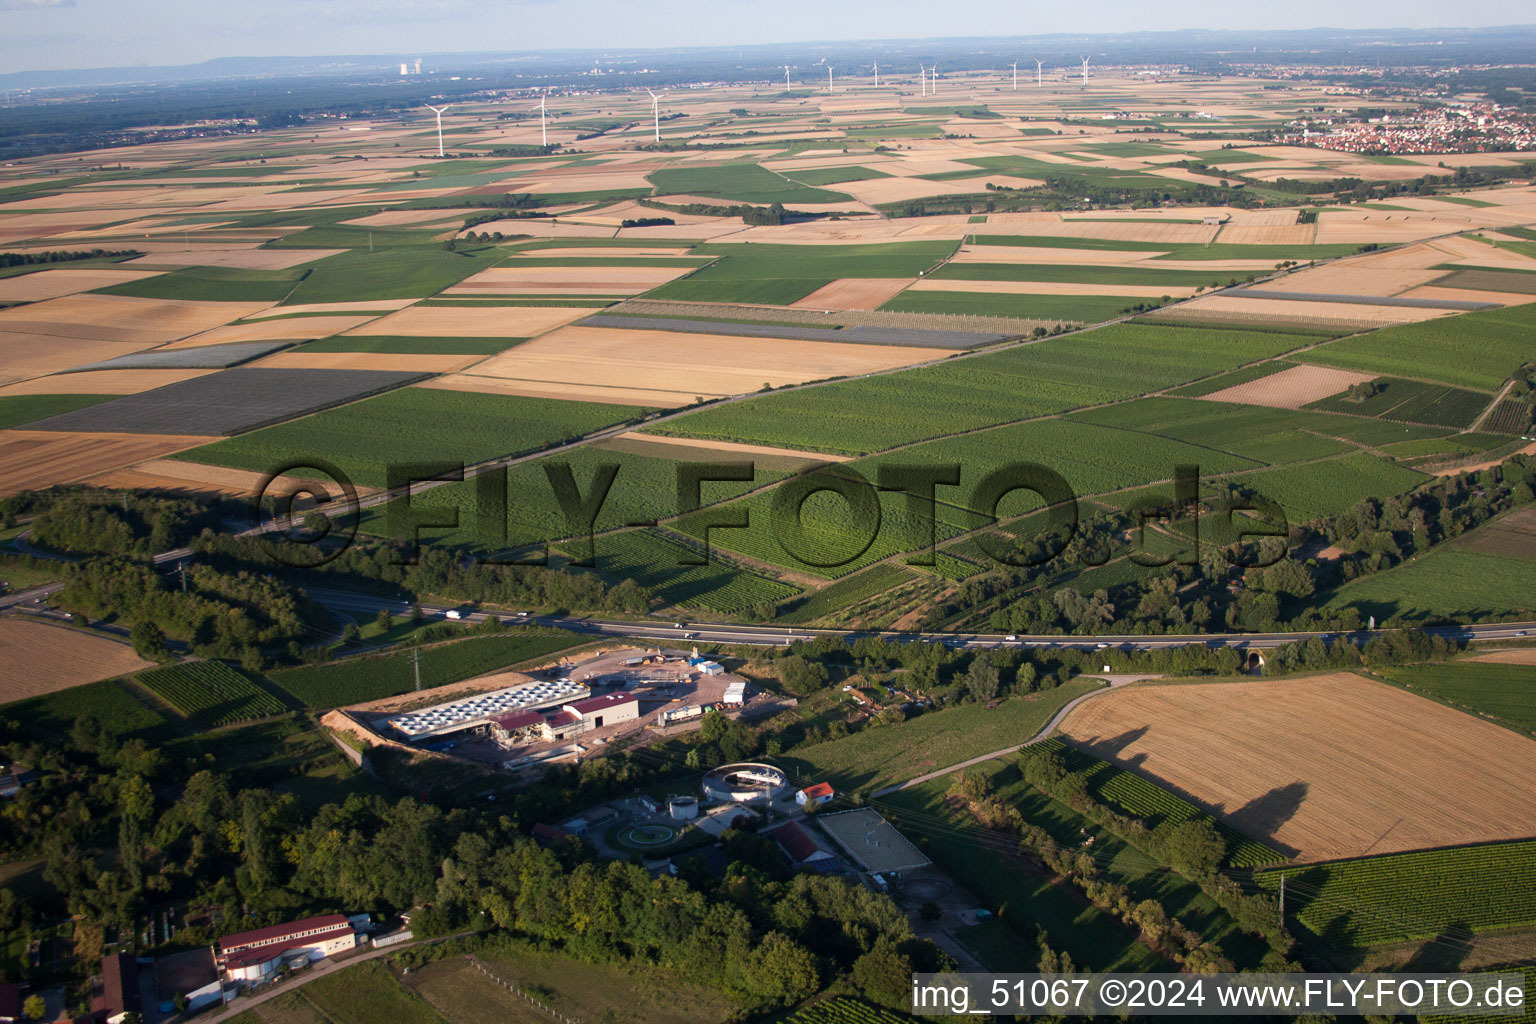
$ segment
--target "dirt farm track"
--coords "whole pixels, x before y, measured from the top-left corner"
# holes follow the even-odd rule
[[[1536,791],[1529,783],[1536,764],[1536,741],[1444,706],[1349,672],[1282,680],[1211,684],[1135,685],[1083,704],[1066,719],[1061,730],[1072,744],[1166,784],[1197,801],[1240,831],[1271,842],[1307,861],[1536,836]]]

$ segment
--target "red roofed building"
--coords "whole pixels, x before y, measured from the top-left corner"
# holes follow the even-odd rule
[[[831,861],[835,859],[830,852],[820,847],[812,836],[795,822],[790,822],[769,833],[792,863],[797,867],[812,866],[824,861]]]
[[[510,745],[527,734],[529,730],[540,731],[546,719],[538,711],[526,710],[499,716],[490,720],[490,734],[501,744]]]
[[[835,797],[835,792],[830,783],[822,782],[805,788],[796,793],[796,803],[803,807],[812,807],[827,803]]]
[[[585,729],[594,729],[639,718],[638,699],[634,694],[613,693],[602,696],[589,698],[565,705],[564,709],[580,715]]]
[[[346,915],[330,914],[222,937],[218,941],[215,953],[217,966],[230,981],[251,981],[267,977],[285,963],[317,959],[355,948],[357,935]]]
[[[95,1017],[110,1024],[116,1024],[129,1012],[142,1012],[137,959],[128,953],[107,954],[103,959],[100,979],[93,979],[92,992],[92,1010]]]

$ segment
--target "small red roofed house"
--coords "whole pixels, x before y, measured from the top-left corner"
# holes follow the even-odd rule
[[[803,807],[816,807],[831,801],[835,796],[835,792],[830,783],[821,782],[800,790],[796,794],[796,803]]]

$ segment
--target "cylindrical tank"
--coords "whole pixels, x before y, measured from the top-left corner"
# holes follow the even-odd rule
[[[673,820],[691,820],[698,816],[699,803],[698,799],[690,796],[674,796],[668,799],[668,811]]]

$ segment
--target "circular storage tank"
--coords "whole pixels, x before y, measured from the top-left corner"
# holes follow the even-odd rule
[[[667,804],[670,817],[675,820],[689,820],[694,819],[698,816],[699,802],[697,798],[686,796],[676,796],[669,798]]]
[[[735,763],[718,767],[704,774],[701,785],[705,799],[712,803],[770,802],[788,791],[788,780],[782,770],[770,765],[758,763]]]

